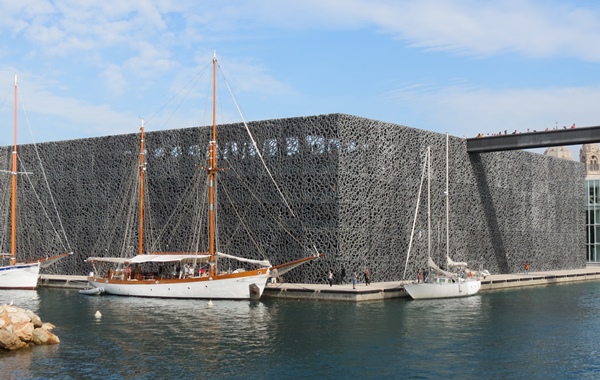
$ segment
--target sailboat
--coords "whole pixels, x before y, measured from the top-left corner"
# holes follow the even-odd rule
[[[17,200],[16,196],[17,186],[17,178],[18,174],[29,174],[27,173],[18,173],[17,168],[17,110],[18,88],[17,76],[15,74],[14,89],[14,99],[13,150],[11,156],[11,170],[1,170],[11,175],[11,186],[10,239],[11,253],[0,253],[0,257],[2,260],[2,266],[0,266],[0,289],[35,289],[37,286],[40,268],[44,268],[63,258],[72,254],[71,252],[55,255],[51,257],[45,257],[37,259],[22,261],[17,261]],[[9,261],[9,265],[4,265],[4,261]]]
[[[102,288],[105,294],[128,296],[164,298],[215,299],[230,299],[239,300],[260,298],[269,279],[323,255],[316,253],[304,258],[280,265],[272,266],[269,260],[257,260],[230,255],[217,250],[216,231],[216,176],[220,169],[217,164],[216,84],[217,62],[216,53],[212,61],[213,71],[213,106],[212,129],[208,152],[208,165],[203,169],[207,172],[208,194],[208,252],[144,252],[144,177],[146,169],[143,120],[140,130],[139,177],[139,213],[138,254],[133,257],[90,257],[85,261],[94,265],[94,270],[88,278],[89,284],[96,288]],[[236,260],[241,263],[240,268],[233,270],[221,270],[218,264],[221,258]],[[252,270],[242,266],[255,266]]]
[[[446,247],[446,257],[450,267],[454,268],[455,272],[446,271],[439,268],[431,258],[430,191],[431,151],[429,146],[427,149],[423,173],[427,164],[428,167],[428,258],[427,265],[429,274],[421,281],[405,284],[404,288],[412,299],[429,299],[450,298],[471,296],[477,294],[481,287],[481,281],[473,276],[475,273],[467,268],[467,263],[463,262],[458,263],[451,260],[449,254],[449,206],[448,199],[449,195],[448,176],[448,135],[446,135]],[[410,253],[410,244],[407,256],[407,263]],[[418,203],[415,215],[415,222],[418,209]]]

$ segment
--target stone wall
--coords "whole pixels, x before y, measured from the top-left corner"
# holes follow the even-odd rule
[[[290,205],[291,211],[285,207],[241,124],[219,127],[220,166],[226,169],[219,173],[219,251],[270,260],[274,265],[305,256],[314,247],[327,256],[284,275],[286,282],[324,282],[327,270],[337,271],[342,264],[348,273],[369,266],[374,281],[398,280],[403,277],[426,147],[430,145],[432,153],[431,198],[432,257],[443,266],[446,249],[446,208],[444,195],[446,183],[446,135],[347,115],[334,114],[254,122],[248,124],[266,163]],[[524,151],[467,155],[465,139],[449,137],[449,245],[452,258],[497,273],[518,272],[526,260],[532,264],[532,270],[567,269],[585,267],[584,165]],[[48,206],[56,204],[62,219],[50,218],[64,225],[70,246],[65,248],[42,217],[43,213],[29,197],[28,181],[19,179],[19,248],[22,258],[72,249],[76,254],[47,269],[46,273],[85,274],[92,269],[82,261],[88,256],[132,254],[137,253],[136,206],[136,202],[139,134],[113,136],[38,144],[36,153],[32,145],[20,146],[21,160],[34,168],[35,156],[40,155],[54,199],[37,195]],[[206,224],[194,206],[205,195],[192,189],[202,188],[209,128],[201,127],[147,133],[147,231],[149,251],[206,250],[206,240],[193,231],[204,230]],[[425,185],[405,277],[413,279],[427,258],[427,189]],[[46,181],[40,169],[33,169],[32,181],[36,186]],[[4,147],[0,159],[2,166],[8,162],[9,149]],[[9,186],[8,175],[0,176],[0,186]],[[248,239],[245,230],[251,230],[253,239]],[[4,243],[3,253],[10,248]]]

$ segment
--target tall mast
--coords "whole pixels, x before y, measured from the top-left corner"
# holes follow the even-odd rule
[[[449,140],[448,133],[446,133],[446,190],[445,194],[446,198],[446,256],[449,257]]]
[[[141,255],[143,254],[144,246],[144,184],[146,167],[145,154],[145,148],[144,125],[144,121],[142,118],[142,123],[140,129],[140,142],[139,165],[139,231],[139,249],[138,254]]]
[[[17,178],[17,100],[18,94],[17,79],[17,75],[15,75],[14,90],[14,117],[13,134],[14,144],[12,155],[12,168],[11,172],[12,176],[11,201],[11,265],[15,265],[16,261],[16,200]]]
[[[215,265],[214,267],[215,258],[215,181],[217,170],[217,157],[216,114],[216,81],[217,73],[216,75],[217,64],[216,51],[213,58],[213,106],[212,129],[212,138],[209,145],[209,165],[208,169],[209,191],[209,248],[210,262],[211,262],[209,275],[212,277],[215,273]]]
[[[431,191],[430,187],[431,177],[431,151],[430,146],[427,147],[428,167],[428,207],[427,211],[428,219],[428,257],[431,257]]]

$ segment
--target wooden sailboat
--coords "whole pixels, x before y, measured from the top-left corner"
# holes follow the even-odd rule
[[[280,274],[298,265],[315,259],[322,255],[318,254],[275,267],[267,260],[256,260],[229,255],[216,250],[216,205],[215,201],[216,177],[219,170],[217,163],[216,83],[217,62],[216,55],[213,59],[213,110],[211,140],[209,144],[209,152],[208,164],[205,168],[208,178],[208,252],[144,252],[143,226],[144,212],[144,179],[146,164],[145,160],[144,131],[143,121],[141,127],[139,171],[140,180],[138,254],[132,258],[112,257],[89,257],[86,261],[93,264],[95,270],[88,278],[88,283],[97,288],[103,288],[104,293],[115,295],[166,298],[226,299],[260,299],[269,278],[273,276],[272,269]],[[233,271],[221,271],[218,265],[219,258],[227,258],[258,267],[254,269],[239,268]],[[143,268],[163,268],[157,274]],[[174,268],[179,268],[179,275],[174,275]]]
[[[431,257],[431,241],[430,237],[431,233],[430,219],[430,174],[431,158],[430,147],[428,147],[425,162],[428,166],[428,260],[427,265],[429,274],[423,282],[419,281],[403,285],[406,292],[414,299],[431,299],[464,297],[474,295],[479,292],[481,285],[481,281],[473,276],[473,272],[466,268],[467,263],[454,263],[449,256],[449,208],[448,199],[449,195],[448,178],[448,135],[446,135],[446,245],[446,256],[449,262],[458,271],[452,272],[443,270],[437,266]]]
[[[19,174],[17,170],[17,110],[18,88],[17,77],[15,74],[14,91],[14,99],[13,150],[11,156],[11,170],[6,172],[11,175],[11,193],[10,242],[11,250],[10,254],[5,253],[1,254],[3,261],[9,259],[11,264],[0,266],[0,289],[35,289],[37,285],[40,268],[46,267],[58,260],[73,253],[71,252],[33,260],[21,261],[17,261],[17,199],[16,195],[17,189],[17,175]]]

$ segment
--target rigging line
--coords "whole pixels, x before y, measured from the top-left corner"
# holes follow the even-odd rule
[[[60,234],[57,230],[48,213],[46,208],[43,204],[40,196],[33,184],[29,175],[32,173],[27,172],[24,164],[19,155],[17,157],[21,166],[24,170],[24,172],[20,174],[25,174],[32,191],[36,198],[42,210],[45,217],[48,221],[54,233],[57,237],[60,243],[65,251],[70,251],[70,247],[66,247],[62,239]]]
[[[67,251],[71,252],[71,249],[67,235],[60,216],[56,202],[52,193],[50,187],[46,173],[40,156],[38,147],[35,141],[26,109],[24,106],[24,101],[21,97],[21,93],[19,91],[19,96],[20,104],[24,113],[29,132],[32,140],[32,144],[37,157],[44,182],[48,191],[52,206],[57,218],[66,246],[62,245]],[[45,208],[42,204],[32,182],[27,175],[31,186],[34,191],[47,218],[55,232],[59,237],[60,241],[60,235],[52,222]],[[22,166],[25,167],[18,154],[17,156]]]
[[[291,214],[295,217],[295,215],[292,209],[277,183],[274,178],[271,172],[267,166],[265,161],[262,155],[250,130],[232,91],[221,69],[222,75],[225,83],[229,91],[237,110],[240,116],[248,134],[252,142],[256,149],[258,155],[261,161],[271,180],[275,186],[280,196],[284,202]]]
[[[410,237],[405,266],[403,277],[403,279],[406,279],[406,273],[413,241],[414,235],[418,214],[419,207],[421,196],[426,170],[427,161],[429,160],[429,153],[427,150],[425,153],[425,158],[423,164],[422,174],[419,188],[417,196],[417,200],[414,219]]]
[[[237,208],[233,202],[229,193],[226,187],[222,186],[221,186],[226,195],[230,202],[233,205],[233,209],[237,216],[247,233],[249,237],[252,241],[257,249],[261,254],[264,259],[267,259],[265,252],[259,247],[259,245],[250,232],[249,228],[244,221],[239,213]]]
[[[185,95],[167,119],[163,124],[163,128],[179,108],[183,102],[188,96],[191,91],[196,85],[202,76],[205,71],[213,64],[212,63],[208,64],[203,68],[193,77],[177,92],[162,106],[153,114],[144,121],[147,126],[151,120],[157,115],[169,104],[175,100],[180,94],[185,89],[189,86],[191,86]],[[195,83],[192,86],[191,83],[193,82]]]
[[[11,85],[7,93],[2,101],[2,103],[0,103],[0,109],[4,108],[4,106],[9,98],[9,96],[13,93],[14,89],[14,85],[15,84]]]
[[[178,212],[191,202],[194,203],[197,198],[197,190],[198,186],[194,185],[195,186],[187,186],[185,191],[179,199],[178,204],[173,208],[173,212],[169,216],[163,225],[163,227],[158,233],[155,240],[151,245],[154,251],[158,245],[162,240],[167,231],[167,226],[171,225],[171,221],[177,216],[181,216],[182,215]],[[174,236],[179,226],[184,222],[183,218],[179,218],[173,228],[169,239]],[[193,178],[192,182],[195,184],[199,181],[200,176],[197,172]],[[203,220],[201,218],[196,222],[197,228],[201,228]],[[196,244],[192,240],[191,244],[198,246],[200,241]],[[206,177],[204,180],[209,181]],[[204,194],[204,199],[207,197]]]
[[[268,211],[262,204],[259,198],[256,193],[252,191],[246,183],[243,178],[231,163],[229,163],[229,168],[234,172],[240,183],[244,183],[246,188],[249,193],[257,202],[263,209],[265,211],[272,217],[282,230],[301,246],[304,244],[293,234],[286,228],[276,215]],[[300,224],[304,229],[304,225],[300,219]]]

